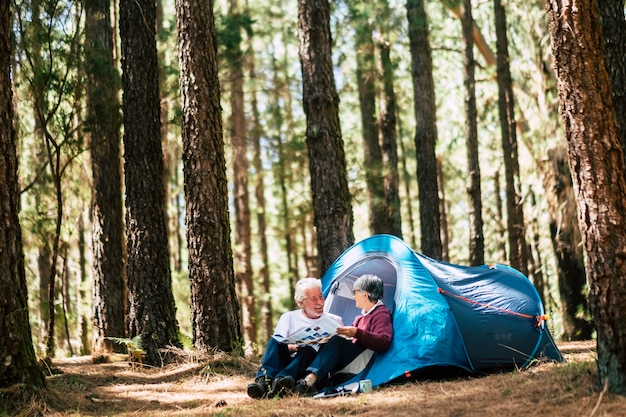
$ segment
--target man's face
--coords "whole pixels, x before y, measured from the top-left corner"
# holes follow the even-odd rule
[[[324,299],[321,290],[318,288],[310,288],[305,291],[306,297],[303,301],[300,302],[300,306],[302,310],[304,315],[309,318],[316,318],[320,317],[323,313],[324,305]]]

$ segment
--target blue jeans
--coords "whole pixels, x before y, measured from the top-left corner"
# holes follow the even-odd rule
[[[332,376],[334,372],[342,369],[348,365],[366,349],[364,346],[353,342],[340,336],[335,335],[321,348],[318,354],[307,369],[307,372],[311,372],[315,374],[320,382]]]
[[[309,366],[317,354],[316,350],[310,346],[300,347],[292,358],[287,344],[277,342],[274,338],[270,338],[267,345],[262,360],[261,365],[257,373],[256,377],[265,376],[273,379],[278,376],[290,376],[297,380],[305,375],[307,367]]]

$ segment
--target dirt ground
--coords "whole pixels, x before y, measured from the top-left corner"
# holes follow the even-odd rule
[[[19,400],[20,396],[4,394],[0,406],[0,415],[43,416],[175,416],[318,417],[357,416],[376,417],[389,415],[510,417],[547,416],[626,416],[626,397],[612,395],[596,385],[595,342],[577,342],[559,346],[566,359],[563,364],[542,363],[523,371],[515,371],[479,377],[463,377],[435,380],[418,380],[380,387],[369,393],[323,399],[293,397],[256,400],[247,397],[246,388],[256,370],[258,362],[218,354],[203,358],[187,358],[178,364],[159,369],[131,366],[124,356],[107,357],[108,362],[94,363],[92,356],[54,360],[52,369],[59,374],[48,377],[49,390],[35,400]]]

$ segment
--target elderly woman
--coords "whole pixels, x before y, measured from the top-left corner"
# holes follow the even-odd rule
[[[393,335],[392,320],[390,310],[382,303],[383,291],[383,282],[377,275],[367,274],[358,278],[353,285],[353,290],[356,306],[362,309],[362,314],[356,317],[352,326],[337,327],[337,332],[321,350],[307,369],[308,375],[296,383],[295,391],[300,395],[311,395],[317,392],[316,384],[320,383],[337,371],[344,368],[367,349],[376,352],[385,352],[390,346]]]

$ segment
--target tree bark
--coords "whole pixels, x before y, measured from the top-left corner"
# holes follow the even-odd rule
[[[484,264],[484,243],[482,209],[481,178],[479,156],[479,145],[477,127],[477,115],[475,89],[475,66],[473,50],[474,45],[473,38],[473,32],[474,22],[471,7],[471,0],[463,0],[461,8],[462,12],[461,19],[463,46],[465,101],[465,124],[467,163],[468,169],[467,184],[469,227],[469,265],[476,266]]]
[[[0,248],[0,303],[0,343],[0,387],[7,387],[14,384],[24,383],[38,387],[45,387],[44,374],[38,366],[33,346],[29,319],[28,300],[28,291],[26,283],[19,212],[20,196],[18,180],[18,162],[16,150],[16,138],[13,126],[13,117],[11,77],[12,58],[11,35],[11,13],[9,0],[0,0],[0,177]]]
[[[626,31],[625,4],[624,0],[603,0],[598,2],[600,13],[602,20],[602,31],[604,39],[604,54],[607,68],[610,77],[612,94],[618,133],[624,152],[626,161]]]
[[[517,145],[516,124],[514,110],[515,105],[509,63],[506,13],[501,0],[494,0],[494,7],[496,38],[497,72],[499,97],[498,101],[505,172],[508,241],[509,243],[509,261],[511,266],[517,269],[525,275],[528,275],[528,260],[524,216],[522,201],[522,194],[520,188],[519,165]]]
[[[121,119],[118,96],[120,83],[119,76],[113,60],[113,40],[109,0],[86,0],[85,5],[85,53],[87,96],[87,118],[86,123],[91,153],[93,184],[92,189],[92,235],[94,276],[93,281],[93,351],[110,350],[122,352],[125,347],[111,341],[108,337],[124,338],[125,334],[126,293],[124,267],[124,238],[121,159],[120,150],[121,141],[120,136]]]
[[[299,0],[299,13],[298,24],[300,45],[299,50],[303,82],[303,102],[307,123],[306,136],[312,192],[314,219],[321,276],[341,253],[354,243],[351,197],[348,187],[346,164],[340,125],[338,107],[339,101],[333,76],[331,55],[330,8],[328,0]]]
[[[586,269],[589,286],[589,304],[597,334],[598,373],[601,384],[606,384],[611,392],[624,394],[626,389],[626,312],[623,307],[626,303],[626,222],[624,216],[626,212],[626,169],[623,149],[618,138],[609,76],[605,63],[598,2],[550,0],[547,5],[558,84],[561,116],[568,144],[568,152],[578,207],[578,220],[587,257]]]
[[[421,237],[421,252],[430,257],[441,260],[442,252],[439,203],[437,183],[436,154],[435,150],[437,139],[435,91],[432,70],[432,60],[428,24],[424,0],[407,0],[406,4],[410,45],[415,117],[416,121],[415,144],[417,160],[417,175],[419,195],[419,202]]]
[[[127,259],[127,280],[129,295],[128,318],[128,337],[141,336],[145,362],[160,367],[166,359],[159,351],[169,345],[180,346],[171,282],[165,209],[165,194],[163,182],[164,160],[161,146],[160,107],[155,29],[156,17],[156,6],[153,1],[141,0],[121,0],[120,5],[120,27],[122,62],[124,145],[126,204]]]
[[[239,306],[235,286],[228,206],[228,192],[220,102],[220,87],[217,69],[217,50],[213,7],[211,2],[196,0],[178,0],[176,4],[182,109],[183,166],[185,179],[187,237],[189,253],[189,273],[191,289],[191,306],[193,339],[196,347],[200,349],[216,348],[228,352],[241,353],[242,334],[240,325]]]

